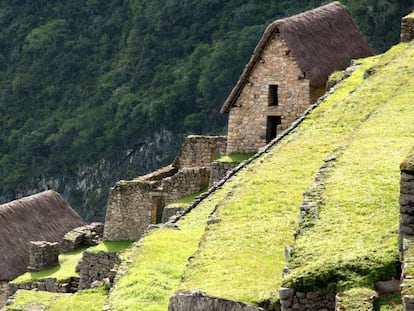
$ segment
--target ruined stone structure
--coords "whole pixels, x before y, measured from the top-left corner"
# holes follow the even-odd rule
[[[412,12],[412,13],[402,18],[401,25],[401,42],[408,42],[414,39],[414,12]]]
[[[128,181],[120,181],[111,189],[106,216],[104,236],[104,240],[132,240],[138,238],[149,225],[161,222],[164,207],[183,197],[197,192],[208,187],[210,175],[210,163],[216,159],[220,154],[224,154],[226,149],[226,137],[220,136],[215,137],[203,136],[188,136],[173,164],[147,175]]]
[[[79,290],[91,288],[93,283],[96,281],[102,281],[107,280],[111,285],[117,272],[113,269],[115,265],[119,264],[121,260],[116,252],[107,252],[101,251],[97,252],[89,251],[85,251],[82,258],[78,265],[80,272]]]
[[[227,153],[234,152],[255,152],[268,143],[285,129],[325,92],[325,88],[328,77],[333,71],[345,69],[351,59],[371,56],[372,52],[362,34],[354,23],[347,9],[340,2],[334,2],[325,6],[288,18],[276,21],[269,25],[264,34],[239,80],[222,107],[221,113],[229,113]]]
[[[31,241],[29,251],[30,252],[29,257],[29,264],[28,271],[39,271],[49,266],[58,265],[58,258],[60,251],[60,247],[59,243],[55,242],[37,241]]]

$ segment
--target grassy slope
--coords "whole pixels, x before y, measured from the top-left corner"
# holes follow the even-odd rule
[[[408,154],[414,144],[414,126],[412,115],[412,99],[414,95],[414,50],[411,46],[382,68],[377,64],[378,72],[369,78],[352,97],[349,106],[377,106],[367,117],[366,121],[349,137],[344,154],[338,159],[335,170],[328,183],[324,195],[324,203],[315,227],[310,229],[296,241],[295,251],[292,263],[294,268],[287,283],[294,282],[296,286],[323,287],[334,290],[359,285],[372,286],[373,281],[391,277],[396,266],[397,252],[399,173],[399,164]],[[401,44],[398,49],[405,47]],[[335,284],[340,287],[335,289]]]

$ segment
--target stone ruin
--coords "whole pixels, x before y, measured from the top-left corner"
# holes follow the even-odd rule
[[[109,197],[105,223],[104,240],[133,240],[139,237],[149,225],[159,223],[167,218],[164,214],[164,207],[174,202],[185,196],[196,193],[208,187],[210,176],[210,164],[226,152],[226,136],[193,136],[187,137],[176,158],[172,164],[147,175],[128,181],[121,180],[111,189]]]

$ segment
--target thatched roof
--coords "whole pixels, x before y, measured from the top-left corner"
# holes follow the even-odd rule
[[[266,29],[242,75],[221,109],[221,113],[227,113],[239,96],[251,73],[275,33],[280,32],[300,67],[313,86],[321,86],[325,84],[330,74],[336,70],[345,69],[349,64],[350,60],[374,55],[372,51],[364,37],[353,21],[348,9],[339,2],[333,2],[324,6],[287,18],[274,21]]]
[[[5,280],[10,280],[22,273],[26,271],[29,264],[29,242],[42,240],[60,243],[65,233],[75,228],[86,224],[81,218],[57,192],[49,190],[41,193],[0,205],[0,281]]]

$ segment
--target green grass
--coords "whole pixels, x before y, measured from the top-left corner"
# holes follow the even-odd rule
[[[81,258],[86,247],[84,247],[75,251],[61,254],[59,256],[59,265],[54,266],[46,268],[40,271],[34,272],[27,272],[18,277],[11,282],[16,283],[21,283],[25,282],[41,280],[47,278],[55,278],[59,281],[67,280],[72,277],[75,277],[79,275],[75,270],[75,268],[80,258]]]
[[[350,112],[358,115],[355,119],[366,118],[365,122],[354,128],[351,134],[343,144],[347,149],[338,160],[323,195],[324,199],[320,217],[315,226],[307,230],[306,234],[299,237],[295,244],[290,273],[285,285],[302,289],[317,288],[333,292],[358,286],[372,286],[374,281],[391,279],[396,272],[398,229],[399,164],[407,155],[414,144],[414,124],[412,120],[412,99],[414,95],[414,49],[404,44],[398,46],[383,56],[372,58],[376,61],[377,73],[365,81],[345,103],[341,116],[342,120]],[[351,126],[351,120],[343,126]],[[370,112],[365,111],[368,107]]]
[[[377,294],[374,290],[367,288],[354,288],[344,292],[340,294],[340,309],[344,311],[371,311],[373,308],[374,300],[377,296]]]
[[[101,311],[105,303],[107,295],[107,290],[103,288],[98,288],[96,289],[88,290],[76,293],[77,294],[64,294],[45,292],[41,292],[22,290],[16,294],[12,303],[4,307],[4,311],[42,310],[55,311],[77,311],[81,310],[96,311]]]
[[[200,195],[208,190],[209,189],[205,188],[196,193],[188,195],[183,197],[177,201],[173,203],[168,205],[167,208],[178,207],[186,206],[187,205],[191,203]]]
[[[315,277],[311,278],[312,285],[323,288],[325,284],[316,278],[325,268],[330,274],[347,266],[347,259],[342,266],[340,258],[359,256],[365,260],[358,260],[358,265],[366,263],[370,272],[371,265],[377,273],[395,263],[397,235],[396,231],[397,210],[393,204],[398,193],[398,165],[400,158],[414,143],[411,118],[406,108],[391,107],[382,113],[383,118],[376,120],[383,123],[380,133],[370,131],[368,125],[365,132],[359,129],[367,122],[368,117],[383,106],[382,96],[394,96],[389,89],[384,90],[385,95],[375,94],[374,89],[385,88],[383,80],[380,85],[370,86],[369,80],[363,80],[363,73],[372,67],[387,63],[407,46],[402,44],[388,54],[360,61],[361,66],[318,108],[304,122],[297,131],[279,143],[268,153],[239,174],[228,186],[234,186],[228,199],[218,207],[217,215],[223,219],[220,223],[210,226],[203,237],[198,253],[187,269],[180,290],[200,289],[214,295],[256,304],[276,298],[284,265],[284,246],[294,244],[292,236],[296,226],[303,193],[308,189],[325,157],[335,152],[336,148],[349,145],[354,142],[355,148],[345,156],[350,159],[343,171],[335,176],[341,181],[335,189],[342,197],[332,206],[333,214],[326,214],[327,219],[319,222],[317,234],[310,235],[308,231],[295,248],[297,267],[291,274],[290,283],[299,286],[310,272]],[[351,208],[357,206],[367,187],[378,192],[377,197],[387,196],[380,201],[370,199],[358,205],[366,205],[366,209],[359,211]],[[348,285],[358,284],[359,278],[364,278],[365,269],[356,273],[343,276]],[[342,211],[336,211],[337,205],[351,197],[349,216]],[[358,225],[358,220],[366,220],[382,228],[371,226],[362,229]],[[358,172],[365,178],[365,183],[352,183]],[[373,243],[369,247],[360,249],[361,245],[355,242],[366,239],[366,244]],[[344,248],[347,252],[337,257],[335,250]],[[394,164],[394,170],[388,165],[382,169],[382,162]],[[318,256],[309,256],[316,245]],[[362,237],[354,234],[360,230],[368,235]],[[368,138],[381,133],[373,143]],[[326,221],[333,226],[324,231]],[[404,122],[394,122],[400,117],[404,118]],[[387,161],[379,160],[380,157],[390,157]],[[356,94],[365,101],[355,99]],[[376,250],[375,255],[367,250]],[[387,138],[387,143],[379,144]]]
[[[242,153],[235,152],[228,154],[221,157],[216,161],[223,162],[236,163],[240,163],[252,157],[255,153]]]
[[[116,280],[116,285],[110,296],[109,301],[112,310],[161,310],[163,311],[167,309],[169,298],[174,293],[178,286],[182,275],[186,267],[188,258],[194,254],[197,249],[199,241],[204,231],[208,214],[212,211],[213,206],[222,200],[222,196],[218,195],[206,200],[182,220],[179,223],[180,230],[167,229],[153,230],[138,243],[134,244],[126,257],[129,259],[123,264],[127,265],[127,270],[120,278]]]
[[[98,252],[102,251],[105,252],[118,253],[124,250],[129,247],[130,247],[133,242],[131,241],[105,241],[101,243],[100,243],[96,246],[92,247],[87,250],[90,252]]]

